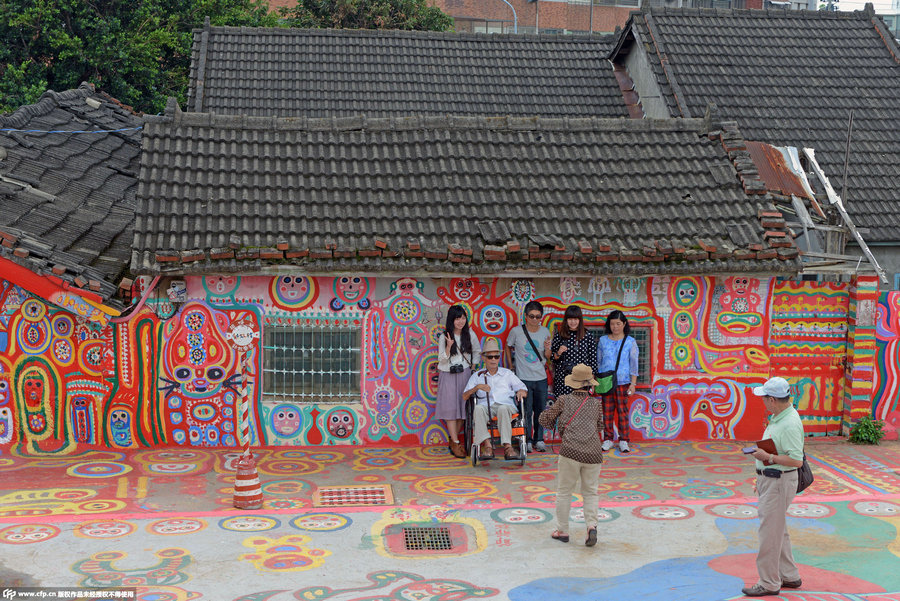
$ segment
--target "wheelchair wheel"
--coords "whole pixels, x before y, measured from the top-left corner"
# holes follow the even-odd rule
[[[518,437],[520,454],[519,460],[520,462],[520,466],[524,466],[527,456],[527,446],[526,437],[523,435]]]
[[[472,467],[476,466],[478,462],[479,450],[478,445],[471,443],[470,446],[470,458]]]

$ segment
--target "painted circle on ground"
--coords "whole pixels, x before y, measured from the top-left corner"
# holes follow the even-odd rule
[[[440,476],[424,478],[413,484],[413,488],[421,492],[425,492],[442,496],[455,497],[485,497],[496,494],[497,490],[489,478],[476,476],[450,475],[452,476]]]
[[[889,517],[895,517],[900,515],[900,505],[889,501],[859,501],[850,503],[849,508],[854,512],[861,515]]]
[[[663,477],[667,477],[682,476],[686,474],[685,470],[677,468],[659,468],[651,470],[652,474]]]
[[[77,536],[82,538],[103,539],[109,539],[120,538],[128,535],[135,531],[135,525],[129,522],[118,520],[93,520],[80,523],[74,528],[73,533]]]
[[[737,466],[723,466],[712,466],[705,468],[707,472],[719,475],[726,474],[737,474],[742,472],[744,468]]]
[[[690,508],[672,505],[651,505],[653,506],[637,507],[633,509],[633,514],[638,517],[650,520],[673,520],[686,519],[691,517],[695,514]]]
[[[687,486],[682,487],[679,491],[683,497],[689,498],[716,499],[727,498],[733,496],[734,492],[724,487],[698,484],[692,484]]]
[[[621,471],[610,470],[608,471],[601,471],[600,478],[622,478],[626,477],[625,472]]]
[[[346,528],[353,523],[351,518],[341,514],[325,512],[312,513],[297,517],[290,521],[290,525],[299,530],[321,532],[337,531]]]
[[[188,534],[201,531],[207,527],[207,523],[203,520],[190,518],[174,518],[170,519],[158,520],[147,525],[146,529],[148,533],[168,536]]]
[[[95,478],[108,478],[120,476],[128,473],[132,471],[132,467],[121,463],[96,461],[98,462],[86,462],[73,465],[67,469],[67,474],[74,477]]]
[[[261,516],[244,516],[240,517],[225,518],[219,521],[218,526],[225,530],[239,532],[257,532],[271,530],[280,527],[281,523],[279,519]]]
[[[264,493],[276,495],[294,495],[306,492],[310,494],[313,488],[311,484],[303,480],[284,479],[280,480],[272,480],[261,484],[261,488]]]
[[[18,524],[0,528],[0,543],[21,545],[41,542],[55,537],[60,533],[60,529],[56,526],[44,524]]]
[[[738,445],[733,442],[720,442],[711,441],[707,442],[698,442],[691,445],[697,452],[716,454],[730,455],[739,451]]]
[[[600,508],[598,511],[598,522],[610,522],[619,518],[620,514],[614,510]],[[570,521],[583,524],[585,521],[583,507],[574,507],[570,513]]]
[[[149,472],[160,474],[182,474],[194,472],[197,468],[197,465],[192,463],[149,463],[146,467]]]
[[[542,472],[536,473],[524,474],[523,473],[521,477],[523,481],[534,482],[546,482],[550,481],[555,480],[556,476],[555,471],[554,473]]]
[[[644,501],[652,498],[650,494],[645,492],[633,490],[618,489],[609,491],[605,494],[606,498],[611,501],[621,502]]]
[[[552,514],[544,510],[536,508],[514,507],[509,507],[493,511],[490,515],[493,520],[500,523],[511,524],[535,524],[547,522],[553,518]]]
[[[823,504],[815,503],[791,503],[788,508],[787,515],[791,517],[806,518],[824,518],[835,514],[835,508]]]
[[[674,464],[678,462],[677,458],[665,456],[655,457],[654,460],[657,463],[670,464]]]
[[[705,506],[704,509],[709,514],[720,517],[734,519],[753,519],[757,518],[757,510],[754,505],[746,504],[724,503]]]
[[[705,456],[688,456],[683,459],[687,462],[696,464],[703,463],[709,463],[711,459]]]

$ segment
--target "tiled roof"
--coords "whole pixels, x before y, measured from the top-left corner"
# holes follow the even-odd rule
[[[132,267],[136,273],[262,272],[282,266],[313,273],[353,272],[686,274],[732,272],[797,272],[797,251],[763,185],[734,124],[721,124],[713,131],[707,119],[654,120],[427,117],[379,119],[281,119],[182,113],[172,100],[164,116],[146,118]]]
[[[134,200],[139,164],[141,119],[107,95],[96,92],[91,84],[83,84],[77,89],[45,93],[37,103],[0,117],[0,255],[42,275],[51,274],[78,287],[97,293],[107,300],[114,296],[128,269],[133,235]],[[111,133],[66,133],[126,129]]]
[[[871,242],[900,242],[900,204],[897,192],[900,179],[900,49],[880,18],[869,12],[654,9],[633,14],[612,55],[616,62],[633,47],[645,49],[672,116],[701,117],[708,103],[715,103],[722,118],[738,121],[743,137],[776,145],[815,148],[817,159],[840,195],[850,114],[853,110],[853,128],[845,205],[857,227],[869,228],[865,238]]]
[[[365,114],[369,117],[421,115],[582,117],[624,117],[628,115],[607,58],[613,36],[488,35],[405,31],[214,27],[194,31],[188,109],[194,112],[289,117],[345,117]]]

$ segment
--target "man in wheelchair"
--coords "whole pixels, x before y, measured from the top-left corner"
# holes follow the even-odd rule
[[[519,459],[511,445],[512,433],[512,416],[520,411],[516,401],[524,398],[527,394],[527,386],[510,370],[499,366],[501,351],[495,339],[488,339],[482,351],[485,368],[472,373],[463,393],[463,400],[468,401],[474,394],[476,401],[473,412],[474,420],[473,444],[481,445],[481,454],[483,458],[489,458],[493,456],[490,432],[488,426],[489,417],[496,418],[502,444],[504,448],[504,458],[510,460]]]

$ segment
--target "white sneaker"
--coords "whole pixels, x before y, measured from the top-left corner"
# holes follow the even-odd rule
[[[609,440],[605,440],[602,445],[602,450],[604,451],[608,451],[612,449],[613,445],[613,441]]]
[[[541,452],[546,452],[546,446],[544,442],[545,441],[539,441],[535,443],[534,447],[536,451]]]
[[[533,446],[531,442],[528,442],[527,445],[527,453],[533,453]]]
[[[619,448],[620,452],[626,453],[630,452],[630,449],[627,441],[621,440],[619,442]]]

